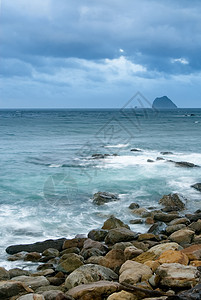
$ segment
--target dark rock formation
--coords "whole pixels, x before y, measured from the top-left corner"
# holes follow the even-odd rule
[[[166,96],[162,96],[164,97],[159,97],[154,100],[152,107],[156,109],[175,109],[178,107]]]

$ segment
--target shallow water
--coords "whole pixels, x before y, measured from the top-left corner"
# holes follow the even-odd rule
[[[142,206],[148,207],[153,206],[158,207],[158,200],[165,194],[176,192],[183,194],[187,198],[186,205],[188,210],[193,211],[201,207],[200,202],[201,194],[189,186],[201,180],[201,168],[185,168],[177,167],[172,163],[164,161],[149,163],[147,159],[155,160],[158,156],[177,161],[186,161],[201,165],[201,143],[200,139],[201,125],[201,109],[195,110],[183,109],[172,111],[163,111],[157,112],[150,110],[127,110],[123,112],[118,110],[8,110],[0,111],[0,133],[1,137],[0,152],[0,241],[1,265],[9,267],[10,263],[5,261],[5,248],[11,244],[32,242],[42,240],[46,238],[71,237],[78,233],[87,233],[90,229],[100,227],[108,216],[113,214],[126,222],[136,217],[129,211],[128,207],[131,202],[137,202]],[[92,194],[98,191],[106,191],[119,194],[121,200],[117,203],[111,203],[98,207],[94,205],[91,200]],[[93,153],[111,154],[117,154],[117,156],[109,156],[104,159],[90,159]],[[141,225],[130,225],[133,230],[142,232],[148,229]],[[173,155],[161,155],[160,151],[172,151]],[[131,148],[139,148],[143,152],[131,152]]]

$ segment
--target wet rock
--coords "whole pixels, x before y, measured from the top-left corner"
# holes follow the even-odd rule
[[[159,161],[164,161],[165,159],[161,157],[157,157],[156,160]]]
[[[114,201],[118,201],[119,199],[117,195],[111,193],[105,192],[98,192],[93,195],[93,203],[97,205],[102,205],[106,203]]]
[[[10,278],[10,274],[9,273],[5,268],[1,267],[0,268],[0,280],[9,280]]]
[[[136,257],[143,253],[144,251],[141,249],[139,249],[134,246],[128,246],[130,247],[126,247],[124,251],[124,254],[125,260],[131,260]]]
[[[76,269],[83,265],[83,263],[79,255],[78,255],[74,253],[71,253],[63,255],[60,262],[56,268],[57,271],[62,272],[68,274],[75,270]]]
[[[37,277],[26,276],[22,275],[24,276],[18,276],[11,279],[11,281],[19,281],[25,284],[30,287],[30,288],[34,290],[38,288],[38,287],[45,286],[49,285],[49,281],[43,276],[35,276]]]
[[[108,232],[107,230],[99,229],[95,229],[91,230],[88,234],[88,238],[93,239],[91,240],[100,241],[98,242],[104,241],[105,238]]]
[[[185,205],[183,201],[185,201],[185,199],[181,196],[175,193],[175,194],[164,195],[159,201],[159,204],[162,204],[164,207],[164,209],[162,209],[166,212],[175,211],[180,211],[184,209],[185,207]]]
[[[145,221],[145,224],[150,224],[148,225],[153,224],[155,223],[153,218],[151,217],[147,217]]]
[[[52,257],[58,257],[59,255],[59,251],[57,249],[51,248],[46,249],[45,252],[44,250],[42,254],[43,256]]]
[[[164,151],[159,153],[162,155],[173,155],[173,152],[168,151]]]
[[[177,243],[181,245],[190,244],[193,238],[195,233],[194,232],[194,231],[187,229],[182,229],[180,230],[179,230],[171,234],[169,237],[170,240]]]
[[[65,282],[65,286],[69,289],[70,289],[78,285],[85,284],[102,280],[112,281],[113,280],[117,280],[118,278],[117,274],[115,272],[108,268],[102,266],[90,264],[82,266],[71,273],[67,278]]]
[[[132,213],[143,217],[148,213],[148,210],[145,208],[137,208],[133,210],[132,209]]]
[[[147,162],[152,163],[155,161],[151,159],[147,159]]]
[[[177,224],[179,225],[175,225],[167,226],[166,231],[167,234],[169,235],[175,232],[175,231],[179,231],[178,230],[186,228],[187,227],[183,224]]]
[[[121,266],[119,273],[120,273],[119,282],[121,283],[136,284],[137,282],[141,282],[147,280],[152,276],[152,272],[150,268],[149,267],[145,265],[134,261],[128,260]]]
[[[47,291],[42,294],[43,295],[45,300],[67,300],[71,298],[69,298],[62,292],[58,290],[53,290],[51,291]]]
[[[143,224],[143,220],[141,219],[133,219],[135,220],[130,220],[129,223],[132,224]]]
[[[42,271],[47,269],[51,269],[55,266],[51,263],[45,263],[40,265],[37,267],[38,272],[39,271]],[[22,275],[18,275],[18,276],[25,275],[27,274],[20,274]]]
[[[201,183],[197,183],[190,186],[197,190],[201,192]]]
[[[30,294],[25,295],[18,298],[16,299],[19,300],[45,300],[44,296],[39,294],[30,293]]]
[[[182,250],[182,254],[183,253],[188,256],[189,260],[201,260],[201,244],[195,244],[197,245],[193,245]]]
[[[182,292],[178,294],[175,298],[170,296],[169,298],[168,296],[168,300],[197,300],[201,299],[201,284],[199,284],[187,291]]]
[[[95,159],[103,159],[108,156],[109,156],[109,154],[107,155],[108,154],[94,153],[96,154],[92,154],[92,158]]]
[[[160,213],[156,213],[154,216],[154,220],[161,221],[166,223],[170,222],[175,219],[179,217],[178,216],[177,214],[172,214]]]
[[[20,252],[18,253],[17,253],[8,257],[7,259],[8,261],[12,261],[23,260],[26,254],[26,252]]]
[[[116,291],[119,291],[120,288],[118,283],[109,281],[102,280],[102,281],[85,284],[80,285],[73,288],[68,291],[67,294],[71,296],[75,299],[92,300],[92,299],[97,300],[107,299],[105,298]]]
[[[188,265],[189,260],[187,255],[183,253],[181,252],[183,251],[167,250],[162,253],[158,259],[158,260],[160,264],[169,263],[178,263],[184,265]]]
[[[119,219],[113,216],[112,216],[104,222],[102,229],[109,230],[116,228],[120,228],[123,227],[129,229],[131,228],[126,224],[124,223]]]
[[[194,168],[200,167],[200,166],[189,162],[181,161],[179,162],[175,162],[175,165],[179,167]]]
[[[201,213],[200,212],[198,213],[192,214],[188,214],[184,215],[192,222],[195,222],[199,220],[200,218],[201,220]]]
[[[31,275],[30,274],[30,272],[26,270],[24,270],[17,268],[12,268],[14,269],[10,269],[9,272],[8,270],[10,277],[11,278],[24,275],[27,276]]]
[[[22,295],[27,293],[31,293],[34,291],[21,282],[17,281],[0,281],[0,299],[4,300],[11,299],[11,297],[17,296],[18,295]]]
[[[59,256],[63,256],[65,254],[71,253],[80,254],[80,249],[77,247],[70,247],[72,248],[68,248],[60,252]]]
[[[156,223],[155,223],[149,228],[148,233],[151,233],[156,235],[161,233],[165,233],[165,232],[167,225],[163,222],[158,222]]]
[[[175,263],[168,263],[170,264],[165,263],[167,264],[163,264],[156,270],[156,274],[160,277],[160,285],[172,288],[188,288],[197,284],[199,280],[199,274],[196,267],[190,266],[185,266],[181,264]]]
[[[39,242],[31,244],[18,245],[14,245],[7,247],[6,252],[9,254],[15,254],[22,251],[31,252],[37,252],[41,253],[45,250],[49,248],[54,248],[60,251],[62,250],[62,246],[65,240],[67,239],[63,238],[60,238],[62,239],[52,240],[46,240],[42,242]]]
[[[120,292],[114,293],[107,298],[107,300],[138,300],[138,297],[133,294],[126,291],[122,291]]]
[[[63,250],[70,248],[74,248],[74,247],[78,248],[82,248],[84,243],[87,238],[74,238],[72,239],[68,239],[64,241],[63,246]]]
[[[161,254],[167,250],[181,250],[183,249],[179,244],[174,242],[169,242],[171,243],[165,243],[157,245],[149,249],[148,252],[151,252],[155,254],[156,256],[160,256]]]
[[[142,152],[142,150],[137,148],[133,148],[129,151],[136,152]]]
[[[31,253],[27,253],[24,258],[24,261],[30,261],[35,262],[40,261],[38,260],[42,257],[40,253],[36,252],[29,252]]]
[[[129,205],[129,209],[136,209],[140,207],[139,204],[138,204],[134,202]]]
[[[109,231],[105,239],[105,243],[109,245],[110,244],[114,244],[120,242],[124,242],[133,240],[138,237],[137,233],[134,232],[126,228],[117,228]]]

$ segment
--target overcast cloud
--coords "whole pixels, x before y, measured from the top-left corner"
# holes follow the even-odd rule
[[[0,107],[67,107],[120,107],[134,94],[139,91],[151,101],[158,96],[168,95],[179,107],[201,107],[201,1],[141,0],[112,0],[108,1],[104,0],[53,0],[2,0],[0,18],[0,76],[1,82],[0,89]]]

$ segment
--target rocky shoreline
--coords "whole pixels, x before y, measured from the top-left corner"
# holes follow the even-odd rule
[[[0,299],[21,300],[35,299],[56,300],[68,299],[93,300],[114,300],[165,299],[170,300],[201,299],[201,209],[192,214],[184,214],[185,204],[185,199],[177,194],[164,195],[160,200],[161,209],[147,209],[140,207],[138,203],[131,203],[129,207],[134,216],[139,218],[130,221],[130,224],[145,223],[150,226],[146,234],[132,231],[129,226],[113,216],[107,219],[101,228],[92,230],[86,235],[78,235],[71,239],[48,240],[32,244],[9,246],[6,250],[9,255],[8,260],[13,261],[19,260],[35,262],[38,266],[36,273],[17,268],[9,270],[0,267]],[[95,193],[93,200],[94,205],[103,205],[108,202],[119,200],[117,195],[103,192]]]

